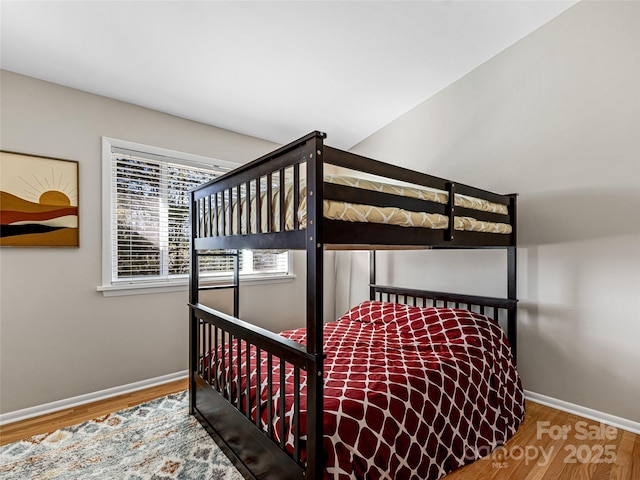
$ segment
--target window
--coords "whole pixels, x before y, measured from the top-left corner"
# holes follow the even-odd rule
[[[150,288],[184,287],[188,283],[189,263],[189,208],[187,191],[235,167],[234,164],[113,139],[103,138],[103,227],[104,231],[103,260],[103,285],[97,289],[104,292],[125,291],[140,293],[131,289]],[[289,268],[289,253],[284,252],[242,250],[240,256],[240,278],[286,276]],[[227,278],[232,274],[233,262],[230,257],[208,257],[201,269],[206,280],[215,281]]]

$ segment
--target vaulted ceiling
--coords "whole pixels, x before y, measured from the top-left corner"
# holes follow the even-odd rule
[[[4,69],[280,143],[285,143],[314,129],[328,132],[331,145],[347,149],[443,89],[573,5],[576,1],[446,1],[137,1],[49,1],[43,2],[1,1],[1,65]]]

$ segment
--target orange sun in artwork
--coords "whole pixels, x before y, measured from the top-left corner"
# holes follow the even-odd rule
[[[62,192],[57,190],[49,190],[42,193],[39,198],[39,203],[45,205],[66,206],[70,206],[71,202],[68,196]]]

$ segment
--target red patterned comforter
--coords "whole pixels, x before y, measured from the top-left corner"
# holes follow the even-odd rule
[[[463,310],[418,307],[367,300],[351,310],[341,318],[325,326],[324,427],[327,478],[336,480],[357,479],[421,480],[436,479],[461,466],[485,455],[508,440],[515,432],[524,417],[524,399],[520,381],[503,330],[489,317]],[[273,423],[279,440],[279,362],[273,362]],[[286,425],[290,428],[293,406],[293,373],[287,369],[285,391]],[[266,386],[267,362],[264,353],[261,359],[261,384],[260,392],[263,426],[266,430],[266,400],[269,394]],[[301,433],[306,432],[306,376],[301,372]],[[305,344],[305,329],[282,332],[285,337]],[[252,413],[255,419],[255,373],[251,380]],[[293,450],[292,434],[287,432],[287,446]],[[255,351],[250,364],[255,365]]]

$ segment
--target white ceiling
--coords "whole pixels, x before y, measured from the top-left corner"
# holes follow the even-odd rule
[[[1,68],[284,144],[315,129],[329,133],[328,143],[339,148],[349,148],[461,77],[573,5],[576,1],[278,1],[175,1],[165,2],[75,1],[17,2],[1,1]]]

